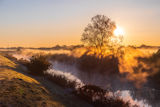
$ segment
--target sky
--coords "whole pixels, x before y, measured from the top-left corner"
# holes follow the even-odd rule
[[[0,47],[24,46],[25,47],[51,47],[57,44],[62,45],[70,45],[81,44],[80,39],[84,29],[90,21],[92,17],[98,14],[101,14],[106,16],[116,23],[116,25],[124,29],[125,35],[124,33],[124,38],[123,45],[139,45],[143,44],[152,45],[160,45],[160,0],[0,0]]]

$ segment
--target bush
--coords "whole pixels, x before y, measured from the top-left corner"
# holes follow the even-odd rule
[[[73,88],[73,90],[76,86],[76,82],[75,81],[71,81],[67,80],[67,78],[61,75],[53,75],[46,73],[45,74],[45,75],[47,78],[48,79],[54,83],[55,83],[60,86],[66,88]]]
[[[78,89],[76,94],[82,98],[82,99],[86,100],[92,104],[96,107],[130,107],[130,103],[129,102],[125,102],[121,99],[119,97],[115,97],[111,96],[113,97],[106,96],[106,93],[110,92],[108,90],[104,90],[97,86],[91,85],[86,85]]]
[[[99,59],[101,58],[98,58],[94,55],[87,55],[85,54],[81,56],[78,60],[78,67],[81,71],[94,72],[92,71],[97,72],[104,73],[104,72],[108,74],[109,75],[115,74],[119,73],[118,62],[118,58],[117,58],[113,56],[107,56],[103,58]]]
[[[139,62],[142,62],[146,64],[147,66],[147,68],[144,68],[142,69],[150,74],[148,77],[148,84],[151,84],[148,86],[151,86],[153,88],[160,89],[160,84],[159,86],[160,82],[160,77],[159,79],[160,75],[160,49],[156,52],[158,53],[154,53],[152,56],[148,57],[139,57],[137,58]]]
[[[43,75],[44,74],[44,70],[45,72],[48,68],[49,70],[49,68],[51,65],[51,63],[47,60],[46,56],[38,55],[34,56],[32,56],[29,63],[26,64],[26,65],[28,69],[32,75]]]
[[[90,102],[94,101],[93,100],[93,98],[96,94],[100,97],[102,97],[105,93],[105,91],[97,86],[93,85],[86,85],[78,89],[77,94],[82,98]]]

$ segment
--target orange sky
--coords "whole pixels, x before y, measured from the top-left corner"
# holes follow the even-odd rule
[[[1,13],[0,22],[0,47],[22,46],[29,47],[39,47],[44,46],[51,47],[57,44],[63,45],[80,44],[80,39],[83,32],[84,27],[90,22],[90,18],[98,14],[103,14],[109,17],[118,24],[117,25],[123,28],[125,32],[124,39],[124,45],[139,45],[143,44],[154,45],[160,45],[160,1],[156,0],[126,0],[124,3],[124,0],[107,0],[109,1],[104,0],[100,1],[94,0],[84,0],[78,1],[72,0],[64,1],[66,0],[61,0],[61,2],[57,0],[29,0],[25,1],[25,0],[21,1],[17,0],[14,1],[10,0],[0,0],[0,15]]]

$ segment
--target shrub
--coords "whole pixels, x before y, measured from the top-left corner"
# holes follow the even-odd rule
[[[62,87],[67,88],[73,88],[73,90],[76,86],[76,82],[75,81],[71,81],[67,80],[67,78],[61,75],[53,75],[46,73],[45,72],[45,76],[48,77],[46,78],[53,82]]]
[[[142,62],[146,64],[147,66],[147,68],[143,68],[143,70],[148,72],[150,75],[148,77],[148,84],[151,84],[148,86],[154,87],[152,88],[160,89],[160,84],[159,86],[160,82],[160,77],[159,79],[160,75],[160,49],[159,49],[156,54],[155,52],[152,56],[148,57],[139,57],[137,58],[139,62]]]
[[[26,65],[28,69],[32,75],[43,75],[44,74],[44,70],[45,72],[51,65],[51,63],[47,60],[46,56],[38,55],[34,56],[32,56],[29,63],[26,64]]]
[[[82,71],[93,72],[93,71],[103,73],[105,72],[106,73],[109,75],[112,74],[119,73],[118,62],[118,58],[117,58],[113,56],[107,56],[103,58],[99,59],[101,58],[98,58],[94,55],[89,55],[85,54],[81,56],[78,60],[78,64],[77,64],[79,69]]]
[[[82,98],[90,102],[92,102],[94,96],[97,95],[100,97],[102,97],[105,93],[105,91],[97,86],[93,85],[84,85],[84,86],[78,89],[77,94]]]
[[[108,90],[104,90],[97,86],[91,85],[86,85],[78,89],[76,94],[82,98],[82,99],[86,100],[92,104],[96,107],[130,107],[130,103],[128,102],[123,101],[123,100],[118,97],[113,97],[115,96],[109,97],[111,96],[106,96],[106,93],[110,92]]]

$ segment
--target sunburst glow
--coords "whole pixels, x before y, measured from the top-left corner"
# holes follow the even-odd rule
[[[124,30],[122,28],[118,27],[114,30],[114,35],[117,36],[123,36],[124,34]]]

